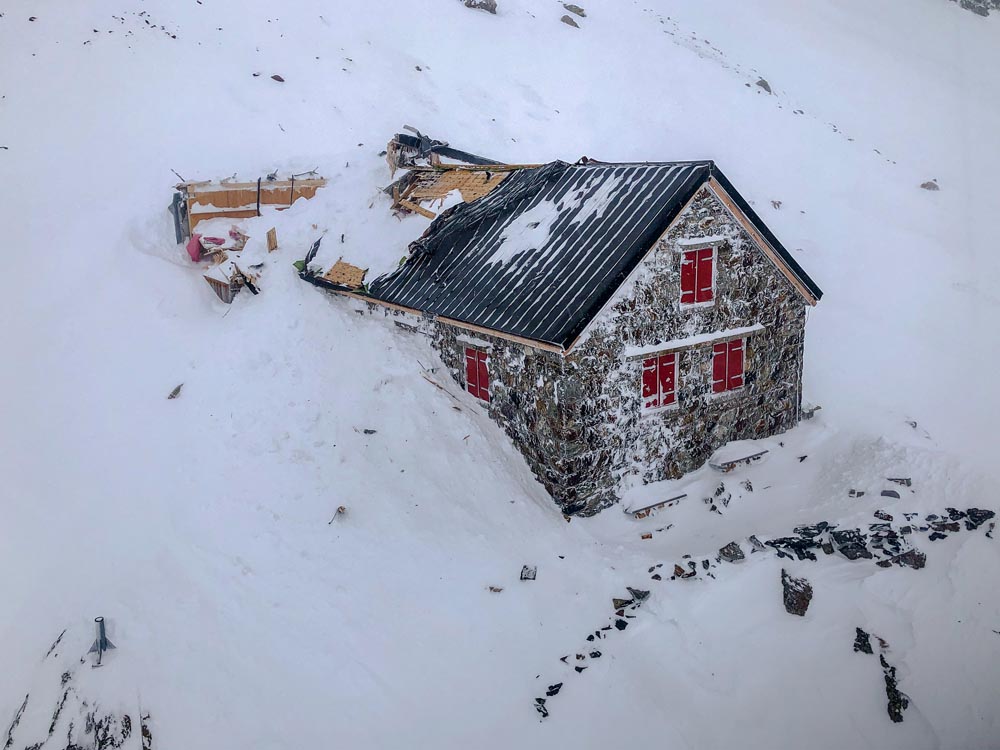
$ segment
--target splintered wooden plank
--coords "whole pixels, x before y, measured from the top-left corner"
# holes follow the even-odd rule
[[[433,219],[437,216],[435,213],[413,202],[401,198],[398,202],[400,206],[406,209],[417,213],[429,219]]]
[[[272,228],[267,232],[266,237],[268,252],[272,252],[277,249],[278,245],[277,235],[276,232],[276,228]]]

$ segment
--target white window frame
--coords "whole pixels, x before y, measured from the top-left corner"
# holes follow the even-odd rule
[[[678,409],[680,405],[679,390],[678,385],[682,350],[665,350],[657,352],[646,354],[638,358],[639,370],[639,381],[640,411],[642,416],[646,416]],[[657,359],[668,354],[674,354],[674,400],[672,404],[662,405],[662,395],[658,390],[658,400],[661,404],[655,407],[646,407],[643,392],[643,383],[644,361],[653,358]],[[659,378],[657,377],[657,387],[659,390]]]
[[[717,294],[718,243],[714,241],[681,241],[677,248],[680,260],[678,266],[679,274],[678,279],[679,283],[678,287],[679,291],[678,298],[680,310],[686,310],[711,307],[715,305]],[[712,252],[712,277],[711,288],[712,296],[711,300],[703,302],[685,303],[679,301],[683,296],[683,291],[680,285],[680,264],[684,262],[684,254],[690,252],[695,252],[709,248]],[[695,293],[697,294],[697,275]]]

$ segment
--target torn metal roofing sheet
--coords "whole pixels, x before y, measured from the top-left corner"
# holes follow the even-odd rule
[[[730,187],[712,161],[620,164],[590,162],[571,165],[557,161],[540,167],[515,171],[483,198],[448,209],[433,222],[424,237],[411,244],[412,257],[396,271],[376,279],[369,288],[370,297],[512,335],[565,347],[569,345],[622,283],[698,189],[714,175]],[[810,289],[818,289],[774,238],[779,255]],[[766,232],[755,213],[747,215]]]

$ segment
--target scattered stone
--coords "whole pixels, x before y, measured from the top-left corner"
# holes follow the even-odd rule
[[[579,28],[579,26],[575,20],[569,15],[563,15],[560,20],[564,23],[575,28]]]
[[[780,200],[771,200],[771,204],[774,209],[779,211],[782,205],[782,201]]]
[[[620,631],[625,630],[628,624],[625,620],[621,619],[617,619],[613,625]]]
[[[798,456],[798,460],[800,463],[803,462],[808,458],[808,455]]]
[[[825,540],[822,544],[821,547],[824,553],[828,555],[833,554],[834,550],[833,544],[829,540]]]
[[[751,554],[757,552],[765,550],[765,545],[759,541],[759,539],[754,535],[750,535],[748,539],[752,546]]]
[[[884,568],[888,568],[892,567],[892,562],[889,560],[880,560],[876,562],[877,566]]]
[[[772,90],[769,83],[766,79],[760,78],[756,83],[756,85],[765,91],[769,94],[771,94]]]
[[[285,79],[281,76],[277,74],[271,76],[271,79],[277,82],[281,83],[285,82]]]
[[[783,568],[781,576],[783,591],[783,602],[788,613],[803,616],[806,612],[812,599],[813,589],[806,579],[791,577]]]
[[[936,521],[930,524],[930,528],[934,531],[941,532],[959,532],[961,528],[957,522]]]
[[[883,668],[886,692],[888,701],[887,706],[887,711],[889,716],[893,722],[899,723],[903,721],[903,717],[902,712],[908,708],[909,702],[908,696],[899,691],[896,676],[896,668],[888,664],[883,655],[880,655],[880,662]]]
[[[880,495],[884,497],[888,497],[897,499],[901,498],[898,492],[894,490],[882,490]]]
[[[574,668],[577,673],[581,673],[589,667],[583,666],[575,666]]]
[[[662,576],[659,574],[655,574],[651,576],[652,581],[653,580],[660,581],[662,580]]]
[[[720,557],[725,561],[729,563],[736,563],[744,560],[745,556],[740,546],[736,541],[732,541],[720,549],[719,552]]]
[[[376,434],[377,432],[376,430],[368,428],[366,428],[362,430],[364,434],[369,435]]]
[[[602,652],[596,650],[589,653],[589,657],[592,658],[599,658],[602,656]]]
[[[898,565],[911,567],[916,570],[924,568],[926,564],[926,554],[916,549],[911,549],[892,558],[892,562]]]
[[[651,540],[653,536],[651,532],[647,532],[642,534],[641,537],[642,540]]]
[[[464,4],[467,8],[483,10],[492,14],[496,14],[497,8],[496,0],[464,0]]]
[[[546,697],[551,697],[557,695],[564,684],[560,682],[549,686],[546,692]]]
[[[167,399],[170,400],[176,399],[180,395],[183,383],[178,385],[168,394]]]
[[[870,639],[870,634],[860,628],[856,628],[856,636],[854,644],[854,651],[869,654],[873,654],[873,651]]]
[[[930,541],[935,541],[947,538],[947,535],[935,531],[931,533],[928,537]]]
[[[779,557],[786,557],[792,560],[792,556],[785,550],[790,550],[795,553],[795,557],[799,560],[809,560],[814,561],[817,559],[815,555],[811,550],[820,546],[818,542],[810,538],[792,537],[783,537],[777,539],[769,540],[766,544],[774,548],[777,552]]]
[[[633,603],[633,599],[627,599],[613,598],[613,609],[620,610],[629,605]]]
[[[488,590],[493,593],[499,593],[503,591],[503,587],[501,587],[490,585],[489,587],[488,585]]]
[[[907,487],[912,487],[912,478],[887,478],[887,482],[888,481]]]
[[[535,698],[535,708],[543,719],[549,717],[549,712],[545,706],[546,701],[545,698]]]
[[[937,183],[936,179],[932,179],[931,181],[927,181],[921,184],[920,187],[926,190],[931,191],[938,191],[941,189]]]
[[[889,522],[893,521],[893,516],[885,511],[880,510],[876,510],[873,515],[881,520]]]
[[[852,489],[848,493],[851,498],[861,497],[865,495],[865,491]]]
[[[636,589],[627,586],[626,588],[633,597],[636,603],[640,603],[649,597],[651,591],[645,590]]]
[[[800,536],[812,538],[817,536],[833,528],[828,522],[823,521],[813,525],[808,525],[795,527],[793,531]]]
[[[587,17],[584,9],[577,5],[573,4],[568,4],[564,3],[563,5],[564,9],[580,17]]]
[[[831,539],[837,550],[849,560],[855,560],[861,558],[870,559],[873,557],[871,553],[867,548],[865,542],[865,537],[856,529],[849,530],[835,530],[831,532]]]
[[[965,523],[967,530],[975,530],[985,522],[995,517],[995,512],[990,510],[983,510],[976,508],[970,508],[967,512],[967,516]],[[991,522],[990,527],[990,531],[992,531],[993,525]]]

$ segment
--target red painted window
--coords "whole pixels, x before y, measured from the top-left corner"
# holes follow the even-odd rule
[[[713,361],[713,392],[718,393],[738,389],[744,385],[744,339],[736,339],[725,343],[721,343],[714,346]]]
[[[713,300],[714,251],[713,247],[683,252],[681,262],[681,304],[694,304],[710,302]]]
[[[676,353],[669,353],[648,358],[643,360],[642,382],[642,390],[643,410],[652,410],[672,405],[676,402]]]
[[[489,374],[487,364],[487,352],[467,347],[465,351],[466,361],[466,374],[467,388],[470,393],[486,402],[490,402],[489,383]]]

